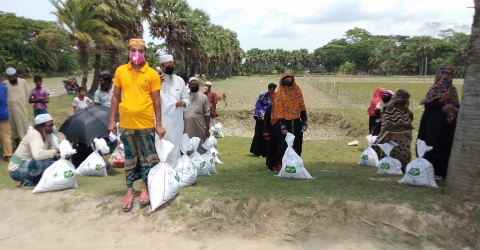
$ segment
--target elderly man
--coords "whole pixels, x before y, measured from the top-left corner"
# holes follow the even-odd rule
[[[114,90],[114,87],[112,83],[112,78],[110,74],[101,74],[99,77],[99,87],[95,93],[94,98],[94,104],[98,106],[106,106],[111,107],[111,102]]]
[[[35,117],[35,125],[34,129],[30,130],[22,140],[12,157],[9,163],[8,168],[10,175],[13,180],[22,182],[21,187],[24,188],[34,188],[36,183],[40,180],[44,171],[55,162],[59,149],[55,147],[51,134],[54,126],[53,120],[50,114],[40,114]]]
[[[28,128],[28,110],[27,110],[29,95],[29,90],[28,83],[23,79],[17,77],[17,73],[15,69],[9,66],[6,70],[7,78],[10,84],[7,85],[8,89],[8,104],[10,123],[11,130],[12,134],[12,138],[16,144],[16,148],[20,144],[20,140],[26,135]]]
[[[197,137],[201,139],[201,143],[202,145],[210,135],[209,129],[210,119],[210,112],[209,103],[205,94],[198,93],[199,89],[199,83],[197,78],[193,77],[189,79],[190,93],[189,95],[190,99],[190,103],[189,108],[185,111],[184,116],[184,121],[185,133],[187,133],[189,137]],[[207,151],[202,147],[200,147],[196,150],[201,154],[205,153]]]
[[[173,74],[174,70],[173,56],[169,55],[164,55],[160,57],[160,64],[159,66],[162,74],[165,79],[162,83],[162,90],[160,90],[162,106],[162,120],[166,133],[164,139],[169,141],[174,144],[174,148],[167,158],[166,163],[173,167],[177,158],[179,157],[181,140],[184,130],[183,111],[187,110],[189,103],[189,95],[185,86],[184,80],[180,77]]]
[[[111,104],[110,119],[108,128],[116,135],[117,131],[115,117],[119,110],[119,123],[121,134],[120,139],[124,145],[125,157],[124,167],[126,176],[127,192],[123,200],[123,208],[124,212],[130,212],[133,207],[133,200],[136,194],[133,185],[134,181],[139,179],[143,180],[140,196],[140,205],[146,205],[150,203],[148,191],[148,176],[150,169],[160,162],[154,144],[154,136],[155,132],[161,139],[165,135],[165,131],[162,125],[161,112],[160,90],[161,88],[160,79],[156,71],[149,66],[145,59],[146,49],[144,40],[140,39],[130,39],[128,44],[129,62],[118,67],[115,73],[114,82],[115,89]]]
[[[211,90],[212,84],[211,82],[206,82],[205,85],[205,90],[204,94],[206,95],[209,102],[210,110],[210,122],[209,126],[212,127],[215,125],[215,118],[218,117],[217,113],[216,106],[218,102],[216,93]]]
[[[3,151],[3,155],[6,161],[9,162],[12,155],[11,131],[9,119],[7,100],[8,90],[6,84],[0,81],[0,136],[2,143]]]

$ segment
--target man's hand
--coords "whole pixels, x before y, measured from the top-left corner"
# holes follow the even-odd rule
[[[181,107],[185,107],[186,103],[182,100],[181,100],[177,101],[177,102],[175,106],[176,108]]]
[[[110,121],[108,126],[108,130],[112,132],[113,134],[117,135],[117,130],[116,123],[113,119],[113,121]]]
[[[207,130],[206,128],[205,133],[206,138],[209,138],[210,136],[210,132],[208,128]]]
[[[162,83],[166,81],[166,79],[164,75],[162,74],[161,73],[160,78]]]
[[[165,135],[166,131],[165,133],[165,130],[161,124],[157,124],[155,130],[156,128],[156,133],[157,133],[160,139],[162,139]]]

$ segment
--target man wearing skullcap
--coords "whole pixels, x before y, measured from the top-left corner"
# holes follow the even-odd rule
[[[171,166],[174,166],[176,160],[179,156],[180,152],[180,144],[184,130],[183,111],[186,111],[189,104],[190,104],[188,91],[185,86],[184,80],[180,77],[174,74],[174,64],[172,55],[162,55],[160,58],[160,65],[159,65],[161,72],[165,79],[162,83],[162,90],[160,90],[162,106],[162,122],[166,132],[165,138],[164,139],[169,141],[175,146],[168,156],[165,162]]]
[[[14,68],[10,67],[6,69],[7,78],[10,84],[7,84],[8,90],[8,105],[10,122],[11,132],[11,137],[15,142],[17,148],[21,139],[26,135],[28,128],[28,110],[29,88],[28,83],[23,79],[17,77],[17,72]]]
[[[204,94],[206,95],[209,102],[210,108],[210,125],[208,126],[213,127],[215,124],[215,118],[218,117],[216,106],[218,102],[216,93],[211,90],[212,84],[211,82],[207,81],[205,84],[205,90]]]
[[[157,72],[149,66],[145,59],[146,50],[145,43],[142,39],[131,39],[128,44],[129,62],[118,67],[115,73],[114,80],[115,91],[112,96],[109,128],[115,135],[117,131],[115,117],[118,110],[119,114],[120,138],[124,145],[125,155],[125,161],[124,166],[126,177],[127,191],[123,201],[123,208],[124,212],[128,212],[132,210],[134,204],[133,200],[136,194],[133,185],[134,181],[139,179],[143,180],[140,196],[140,204],[145,205],[150,203],[148,188],[148,174],[151,168],[159,163],[159,159],[155,149],[154,140],[156,134],[162,139],[165,134],[165,130],[162,125],[161,111],[160,90],[161,89],[160,78]]]
[[[210,135],[209,129],[210,127],[210,109],[208,100],[206,95],[199,93],[199,83],[197,78],[191,77],[189,80],[190,91],[189,95],[190,99],[190,103],[189,108],[185,111],[184,116],[184,132],[188,134],[189,137],[197,137],[201,140],[200,144],[203,144]],[[197,151],[201,154],[205,153],[207,151],[202,147],[198,147]]]
[[[12,156],[8,166],[9,173],[12,179],[16,181],[20,181],[22,188],[34,188],[36,183],[38,183],[43,173],[48,167],[54,163],[59,153],[59,149],[55,147],[55,145],[51,135],[53,130],[54,124],[53,120],[50,114],[41,114],[34,117],[35,123],[34,128],[27,133]]]

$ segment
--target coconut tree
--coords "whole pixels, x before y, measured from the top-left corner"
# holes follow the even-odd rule
[[[49,0],[56,10],[52,13],[57,17],[57,22],[61,27],[61,31],[68,38],[72,45],[76,50],[79,59],[79,63],[82,73],[82,87],[87,88],[86,84],[87,82],[89,70],[88,64],[90,56],[97,44],[121,44],[121,39],[119,41],[120,33],[106,24],[104,20],[108,18],[108,14],[103,5],[99,5],[97,0]],[[45,32],[40,36],[49,37],[53,33]]]
[[[466,74],[463,89],[462,98],[458,115],[457,124],[449,165],[448,174],[446,181],[446,186],[445,193],[450,196],[457,197],[464,197],[479,201],[480,197],[480,153],[479,155],[480,143],[479,133],[480,127],[480,112],[477,110],[480,105],[480,62],[477,57],[480,53],[480,0],[475,0],[475,13],[471,33],[470,46],[468,50],[466,62]]]

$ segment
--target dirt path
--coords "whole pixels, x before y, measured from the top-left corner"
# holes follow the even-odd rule
[[[114,196],[95,199],[71,190],[33,195],[27,190],[0,190],[0,210],[4,216],[0,222],[0,243],[3,249],[176,249],[381,249],[404,249],[412,247],[428,249],[441,249],[434,244],[436,239],[446,247],[451,246],[461,249],[455,239],[455,235],[465,233],[461,227],[464,222],[456,220],[444,213],[432,214],[417,211],[401,206],[355,202],[339,203],[315,203],[310,206],[296,207],[287,202],[272,200],[259,203],[253,199],[245,204],[216,202],[209,200],[192,204],[182,202],[182,197],[178,197],[171,203],[166,205],[154,213],[149,213],[150,207],[139,208],[138,202],[130,214],[126,214],[120,211],[121,198]],[[422,235],[419,239],[398,230],[381,224],[380,219],[414,230]],[[364,218],[376,224],[371,226],[361,222],[359,218]],[[434,239],[430,241],[426,240],[427,235]],[[174,215],[182,212],[181,216]]]

